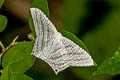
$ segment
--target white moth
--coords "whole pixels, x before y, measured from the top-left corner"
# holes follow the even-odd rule
[[[30,9],[34,25],[36,33],[36,38],[34,46],[32,51],[32,55],[34,55],[36,57],[41,59],[49,64],[52,68],[56,74],[56,75],[60,72],[64,70],[70,66],[93,66],[94,64],[93,60],[89,54],[83,49],[80,47],[75,43],[67,38],[62,36],[61,33],[57,32],[56,28],[55,27],[52,23],[45,15],[42,11],[37,8],[32,8]]]

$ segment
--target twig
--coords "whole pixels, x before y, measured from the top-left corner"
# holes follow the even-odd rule
[[[1,40],[0,41],[0,45],[2,49],[3,52],[5,49],[5,48]]]
[[[14,40],[12,41],[12,45],[15,45],[16,41],[19,37],[20,36],[16,36]]]
[[[16,40],[18,39],[19,36],[15,37],[15,39],[12,41],[12,43],[10,43],[6,48],[4,48],[4,50],[1,52],[1,54],[0,54],[0,60],[7,50],[14,45],[17,44]],[[2,42],[1,42],[2,43]],[[3,45],[3,44],[2,44]],[[1,47],[2,47],[2,46]]]

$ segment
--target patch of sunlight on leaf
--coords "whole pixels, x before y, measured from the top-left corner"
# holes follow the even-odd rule
[[[33,46],[33,42],[20,42],[16,45],[15,45],[8,50],[3,57],[3,67],[5,67],[10,64],[11,64],[12,71],[15,72],[23,73],[29,69],[30,68],[31,68],[35,60],[35,57],[31,55],[32,48]]]
[[[5,16],[1,15],[0,16],[0,32],[1,32],[6,28],[7,22],[7,18]]]

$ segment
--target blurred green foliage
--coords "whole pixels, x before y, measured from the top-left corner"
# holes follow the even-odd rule
[[[6,28],[7,22],[7,18],[5,16],[1,15],[0,16],[0,32],[1,32]]]
[[[107,3],[112,7],[110,10],[110,12],[106,15],[108,16],[105,16],[104,20],[103,20],[100,22],[102,23],[97,25],[97,29],[94,30],[90,32],[83,37],[83,39],[85,43],[89,49],[90,53],[91,52],[94,59],[97,63],[99,65],[107,58],[111,57],[111,55],[112,57],[115,51],[118,47],[120,44],[120,34],[119,29],[120,31],[120,25],[119,21],[120,17],[120,11],[119,13],[120,8],[115,6],[120,6],[116,4],[117,5],[114,5],[110,3],[109,4],[109,0]],[[108,67],[110,70],[112,66],[108,66]],[[113,0],[112,2],[114,2]],[[108,62],[109,64],[109,61]]]
[[[85,17],[86,16],[88,11],[87,6],[86,6],[89,1],[87,0],[67,0],[65,6],[63,19],[64,21],[64,29],[65,29],[75,34],[78,34],[80,29],[82,26],[79,26],[80,23],[78,22],[82,22],[82,21]]]
[[[4,2],[4,0],[0,0],[0,10]]]
[[[7,18],[5,16],[1,15],[0,16],[0,32],[2,32],[5,28],[7,24]],[[0,10],[4,2],[4,0],[0,0]]]

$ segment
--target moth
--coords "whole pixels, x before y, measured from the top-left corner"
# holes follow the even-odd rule
[[[50,66],[54,71],[56,75],[60,72],[64,70],[70,66],[93,66],[94,64],[93,60],[87,51],[86,51],[79,46],[75,43],[69,39],[63,36],[62,35],[61,33],[57,31],[55,27],[52,23],[40,9],[36,8],[30,8],[31,13],[35,29],[36,34],[36,38],[33,49],[31,54],[40,59],[44,61],[50,65]]]

